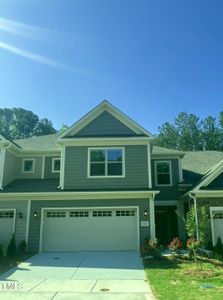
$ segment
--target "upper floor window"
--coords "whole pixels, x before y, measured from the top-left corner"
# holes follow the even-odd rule
[[[88,177],[124,177],[124,148],[89,148],[88,157]]]
[[[34,173],[34,166],[35,160],[33,159],[23,159],[22,170],[23,173]]]
[[[171,161],[155,161],[155,184],[158,185],[168,186],[172,185],[172,174],[171,165]]]
[[[52,161],[52,172],[55,173],[59,173],[60,172],[60,168],[61,160],[60,158],[53,158]]]

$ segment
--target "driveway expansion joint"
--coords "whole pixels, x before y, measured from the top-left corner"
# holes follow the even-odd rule
[[[28,294],[30,292],[37,287],[47,280],[48,279],[44,279],[42,280],[35,285],[36,286],[34,286],[30,288],[32,289],[28,290]]]

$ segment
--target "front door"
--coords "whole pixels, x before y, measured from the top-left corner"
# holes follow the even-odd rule
[[[174,238],[178,236],[178,221],[177,212],[176,214],[177,207],[173,205],[169,206],[156,206],[155,209],[156,237],[161,245],[166,246],[167,246],[170,241]]]

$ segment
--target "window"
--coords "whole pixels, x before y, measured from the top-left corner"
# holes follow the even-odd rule
[[[88,160],[89,163],[88,168],[88,177],[124,177],[124,149],[122,148],[107,148],[109,149],[101,148],[96,148],[92,149],[89,149]]]
[[[56,211],[52,211],[54,212],[47,212],[46,216],[48,217],[46,218],[65,218],[66,217],[66,213],[64,212]]]
[[[35,160],[33,159],[23,159],[22,172],[25,173],[34,173],[34,164]]]
[[[156,161],[155,164],[155,183],[156,185],[160,185],[167,186],[172,185],[171,162],[169,161]]]
[[[112,211],[93,211],[92,216],[95,217],[112,217]]]
[[[131,210],[127,210],[129,211],[116,211],[116,215],[117,217],[128,216],[135,216],[135,211]]]
[[[53,158],[52,161],[52,172],[55,173],[59,173],[60,171],[60,167],[61,159],[59,158]]]
[[[13,218],[14,216],[14,212],[10,211],[1,211],[0,214],[0,218]]]
[[[89,217],[89,212],[87,211],[70,211],[70,212],[69,216],[72,217],[76,217],[74,218],[79,217]]]

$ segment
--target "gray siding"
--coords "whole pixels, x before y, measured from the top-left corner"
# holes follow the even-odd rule
[[[27,201],[12,201],[9,200],[5,201],[0,201],[0,209],[16,209],[16,215],[15,232],[16,242],[18,243],[23,240],[25,239],[26,230],[27,212]],[[18,217],[18,213],[21,212],[23,216],[22,220]]]
[[[177,200],[177,199],[182,193],[183,192],[179,193],[178,189],[179,177],[179,173],[178,160],[176,159],[152,159],[152,177],[153,189],[159,190],[161,192],[156,196],[156,200]],[[171,161],[172,171],[172,186],[156,186],[155,183],[155,161],[163,161],[161,160],[168,161],[166,160]]]
[[[52,170],[52,159],[55,157],[46,157],[45,160],[45,167],[44,178],[49,179],[58,178],[60,177],[60,173],[53,173]]]
[[[18,164],[16,178],[20,179],[35,178],[42,178],[42,168],[43,158],[41,157],[30,157],[35,159],[35,164],[34,173],[22,173],[22,166],[23,158],[18,157]],[[26,160],[26,158],[29,159],[28,157],[24,157]]]
[[[29,239],[29,250],[34,251],[39,251],[40,228],[41,212],[41,208],[47,207],[74,207],[72,208],[79,207],[102,207],[123,206],[121,207],[130,206],[138,206],[140,213],[140,221],[149,220],[149,213],[146,218],[144,215],[144,211],[145,209],[149,212],[149,200],[139,199],[126,199],[122,200],[73,200],[75,201],[70,200],[44,201],[32,201],[31,206],[30,222]],[[144,239],[150,236],[149,227],[140,227],[140,245],[142,245]],[[34,212],[37,212],[39,217],[35,219],[33,216]]]
[[[135,135],[137,134],[109,113],[105,111],[105,112],[102,113],[91,122],[74,135],[78,137],[85,136],[100,136],[121,135]],[[72,132],[71,134],[68,136],[72,136]]]
[[[88,151],[88,147],[66,147],[65,161],[65,189],[75,189],[80,190],[99,189],[99,190],[106,189],[134,189],[132,188],[141,189],[148,188],[148,174],[147,151],[147,146],[145,145],[133,146],[125,146],[125,178],[87,178]],[[119,147],[118,145],[113,147]]]
[[[18,161],[17,157],[16,157],[8,151],[6,151],[5,160],[3,179],[3,186],[7,185],[10,182],[16,178],[16,175],[18,167]]]

